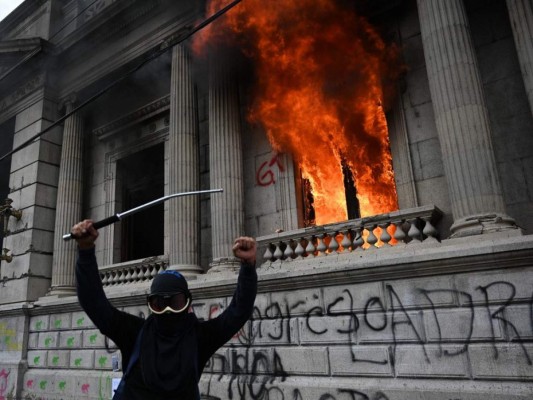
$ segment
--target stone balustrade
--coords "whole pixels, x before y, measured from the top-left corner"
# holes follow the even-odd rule
[[[319,257],[331,254],[354,252],[371,251],[390,246],[396,246],[400,244],[410,245],[416,243],[439,241],[438,231],[435,227],[442,216],[442,212],[434,206],[425,206],[362,218],[348,221],[284,232],[258,238],[258,245],[261,252],[264,248],[263,263]]]
[[[169,263],[168,258],[163,256],[159,256],[141,260],[137,260],[129,262],[111,265],[100,268],[100,275],[104,287],[108,287],[129,284],[147,282],[151,280],[154,276],[168,267]]]
[[[259,251],[262,255],[262,263],[320,257],[332,254],[355,252],[371,251],[390,246],[406,245],[439,241],[439,236],[436,225],[442,216],[442,212],[435,206],[424,206],[363,218],[320,226],[300,229],[257,238]],[[100,274],[104,287],[108,287],[129,284],[148,282],[158,273],[166,269],[169,265],[168,256],[158,256],[146,259],[111,265],[100,268]]]

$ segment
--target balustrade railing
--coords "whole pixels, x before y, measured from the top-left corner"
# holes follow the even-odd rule
[[[375,251],[392,246],[411,245],[418,243],[439,242],[439,234],[435,227],[442,216],[442,212],[434,206],[426,206],[342,222],[284,232],[257,238],[259,251],[263,254],[262,259],[262,264],[280,261],[288,261],[326,256],[331,255]],[[104,287],[110,287],[136,283],[149,282],[154,276],[168,267],[168,259],[165,255],[142,260],[134,261],[107,266],[100,269],[100,274]]]
[[[168,267],[168,259],[164,257],[152,257],[148,259],[116,264],[104,267],[99,270],[100,275],[104,287],[117,286],[127,284],[146,282],[150,281],[154,276]]]
[[[287,261],[325,256],[332,254],[355,252],[372,251],[392,246],[405,245],[426,242],[439,242],[439,236],[435,226],[442,216],[442,212],[434,206],[426,206],[342,222],[279,233],[258,238],[259,249],[264,249],[263,258],[263,263],[282,261]]]

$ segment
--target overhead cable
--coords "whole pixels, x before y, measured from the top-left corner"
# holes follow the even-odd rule
[[[148,63],[152,61],[177,45],[188,39],[194,34],[209,25],[243,0],[235,0],[194,27],[186,27],[179,32],[181,33],[169,40],[164,40],[158,49],[145,59],[118,78],[89,98],[44,129],[19,145],[1,157],[0,162],[1,162],[13,154],[29,145],[64,121],[71,116],[101,96]]]

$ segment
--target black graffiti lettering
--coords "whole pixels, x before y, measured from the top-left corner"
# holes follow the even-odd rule
[[[248,365],[249,355],[249,349],[247,349],[245,353],[246,354],[240,354],[236,351],[232,351],[232,372],[235,374],[246,373]]]
[[[366,394],[356,390],[350,389],[338,389],[338,393],[341,394],[349,394],[351,398],[351,400],[370,400],[368,396]]]
[[[292,400],[304,400],[299,389],[294,389],[293,394],[293,396]]]
[[[306,315],[306,325],[308,329],[309,330],[313,333],[318,335],[322,335],[328,331],[327,328],[325,328],[321,330],[316,330],[312,328],[310,322],[311,317],[315,312],[317,316],[322,317],[324,316],[323,311],[321,307],[315,306],[308,311]]]
[[[270,305],[265,311],[265,316],[270,320],[279,321],[279,328],[280,330],[279,335],[273,335],[270,333],[268,333],[269,338],[273,340],[279,340],[283,337],[284,331],[284,318],[282,313],[281,308],[277,302]]]
[[[503,281],[497,281],[491,283],[486,286],[478,286],[478,289],[485,295],[485,305],[489,316],[489,320],[492,334],[494,355],[495,359],[498,359],[498,352],[495,341],[496,340],[494,328],[492,320],[499,320],[507,327],[513,330],[522,349],[523,353],[529,366],[533,364],[528,352],[524,345],[517,329],[510,321],[503,317],[503,312],[512,302],[516,294],[516,287],[511,283]],[[507,286],[511,291],[510,295],[503,305],[498,308],[495,312],[491,312],[490,307],[490,300],[488,290],[491,286],[500,285]]]
[[[337,329],[337,332],[343,334],[347,334],[351,342],[352,336],[358,330],[360,325],[359,320],[354,310],[353,298],[349,290],[345,289],[342,293],[346,293],[349,299],[349,305],[350,303],[349,311],[335,312],[334,313],[332,309],[340,302],[344,301],[344,297],[339,297],[332,302],[327,308],[327,316],[349,316],[350,318],[349,326],[347,330]]]
[[[375,393],[373,397],[372,395],[372,400],[389,400],[389,399],[383,392],[379,391]]]
[[[251,374],[255,376],[256,375],[261,372],[266,373],[272,372],[271,371],[269,367],[269,361],[267,355],[264,353],[259,351],[254,353],[253,358],[251,372]]]
[[[439,356],[445,355],[449,356],[453,356],[461,354],[467,351],[472,338],[474,323],[475,311],[471,295],[465,292],[452,289],[440,289],[432,290],[418,289],[419,292],[426,297],[430,304],[437,328],[438,336]],[[456,351],[443,350],[442,345],[443,341],[441,328],[437,313],[436,307],[430,295],[434,293],[450,293],[464,296],[467,298],[470,311],[469,331],[465,339],[465,343],[462,348]]]
[[[210,370],[211,372],[215,372],[217,360],[220,366],[220,370],[222,373],[226,373],[230,371],[229,361],[224,355],[215,353],[208,361],[204,369],[206,370]]]
[[[422,345],[422,348],[426,362],[429,364],[430,362],[425,345],[424,341],[419,333],[410,317],[402,303],[398,295],[394,290],[391,285],[386,285],[390,298],[390,303],[392,307],[391,327],[392,331],[393,339],[393,351],[391,357],[392,364],[395,365],[395,358],[397,345],[396,330],[396,326],[402,324],[406,324],[406,323],[410,326],[417,338],[418,343]],[[397,321],[396,319],[397,309],[394,305],[395,303],[394,299],[395,299],[402,312],[407,319],[407,321]]]
[[[371,329],[375,331],[381,331],[385,329],[387,325],[387,317],[385,309],[383,303],[379,297],[371,297],[367,302],[364,309],[364,320],[367,326]],[[369,309],[374,305],[378,305],[383,321],[381,325],[376,326],[371,323],[368,318],[369,314]]]
[[[240,400],[284,400],[286,396],[292,400],[302,400],[308,393],[295,388],[281,386],[281,382],[286,382],[289,376],[281,358],[282,350],[271,342],[267,350],[251,347],[256,338],[267,338],[273,341],[281,340],[286,333],[289,344],[291,340],[291,314],[297,310],[300,321],[305,318],[305,327],[315,335],[334,334],[348,336],[344,342],[347,351],[351,353],[352,361],[379,364],[395,363],[397,346],[400,342],[398,335],[400,324],[412,331],[411,335],[422,348],[426,363],[430,363],[427,351],[427,342],[414,316],[415,311],[409,313],[392,285],[386,285],[391,311],[387,311],[382,297],[372,296],[365,301],[361,314],[355,312],[354,299],[349,289],[343,289],[338,297],[324,306],[311,305],[305,309],[306,302],[302,300],[275,302],[262,309],[255,307],[250,322],[239,333],[238,337],[241,347],[230,344],[231,355],[214,354],[205,367],[205,371],[214,375],[209,380],[209,390],[201,397],[212,400],[220,400],[210,393],[211,384],[217,381],[213,378],[218,375],[218,383],[229,375],[226,398]],[[440,356],[455,356],[467,352],[474,333],[475,310],[473,297],[470,293],[453,289],[421,289],[416,290],[425,297],[429,306],[424,307],[423,312],[434,317],[428,322],[435,324],[437,337],[433,338],[439,346]],[[509,306],[517,303],[515,286],[508,282],[497,281],[475,288],[484,294],[486,313],[489,319],[495,360],[498,358],[495,325],[499,324],[519,342],[525,359],[531,365],[531,358],[517,327],[508,318]],[[390,354],[384,360],[378,361],[359,358],[356,353],[364,346],[355,345],[356,336],[362,325],[374,332],[384,331],[390,325],[392,334]],[[318,387],[312,390],[312,399],[327,400],[389,400],[388,396],[381,391],[365,393],[354,389],[337,388],[321,393]],[[450,293],[462,301],[462,306],[452,310],[462,310],[465,322],[452,327],[443,325],[443,315],[435,299],[439,293]],[[527,320],[527,324],[533,333],[533,292],[526,305],[516,308]],[[453,338],[454,343],[464,343],[461,348],[454,345],[452,350],[444,349],[444,344]],[[444,333],[444,326],[448,332],[454,328],[460,329],[461,337],[456,334],[448,338]],[[490,297],[504,289],[510,292],[505,299]],[[337,349],[339,338],[327,338],[335,340]],[[262,332],[266,327],[269,333]],[[327,317],[327,323],[321,321]]]
[[[284,382],[287,376],[288,378],[288,374],[283,367],[283,365],[280,357],[276,350],[274,350],[273,361],[273,375],[276,377],[281,377],[282,382],[283,380]]]

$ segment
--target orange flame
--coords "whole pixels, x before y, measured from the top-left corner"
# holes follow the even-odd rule
[[[195,39],[194,49],[204,49],[208,41],[212,45],[231,41],[242,48],[245,54],[253,60],[255,71],[254,99],[249,116],[251,121],[260,122],[265,129],[270,142],[275,150],[292,154],[312,188],[317,225],[346,219],[346,205],[341,162],[347,163],[355,178],[362,217],[397,210],[397,199],[385,116],[383,106],[386,90],[383,80],[398,75],[395,48],[387,46],[375,30],[365,19],[342,7],[335,0],[245,0]],[[208,2],[209,15],[223,7],[228,0],[212,0]]]

